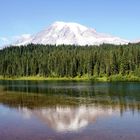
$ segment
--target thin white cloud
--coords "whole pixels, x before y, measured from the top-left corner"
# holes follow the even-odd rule
[[[13,36],[12,39],[14,40],[18,40],[23,38],[27,38],[31,37],[31,34],[23,34],[21,35]]]
[[[31,37],[31,34],[23,34],[21,35],[13,36],[12,38],[13,42],[19,41],[22,40],[27,39]]]
[[[0,37],[0,41],[8,43],[6,42],[9,42],[9,39],[5,37]]]
[[[31,34],[21,34],[23,35],[15,36],[13,37],[13,41],[14,39],[13,44],[16,45],[22,45],[27,43],[25,42],[28,42],[31,38]]]
[[[9,38],[5,37],[0,37],[0,49],[1,49],[8,45],[10,42]]]
[[[23,35],[19,35],[8,37],[0,37],[0,49],[4,48],[4,47],[9,45],[16,44],[18,42],[20,42],[30,38],[31,36],[31,34],[21,34]]]
[[[136,39],[130,42],[135,43],[136,43],[140,42],[140,39]]]

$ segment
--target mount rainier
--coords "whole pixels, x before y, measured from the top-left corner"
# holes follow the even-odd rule
[[[42,44],[47,45],[45,44],[55,45],[59,45],[63,44],[68,45],[99,45],[104,43],[120,45],[121,44],[128,44],[129,42],[129,41],[116,37],[109,35],[101,33],[96,32],[96,30],[91,28],[86,27],[82,25],[75,23],[56,22],[55,22],[47,28],[36,34],[32,35],[23,35],[20,39],[16,41],[14,45],[20,46],[21,45],[26,45],[31,43],[36,44]]]

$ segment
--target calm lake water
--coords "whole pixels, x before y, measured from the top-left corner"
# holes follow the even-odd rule
[[[127,82],[107,83],[81,82],[67,82],[63,81],[56,82],[38,81],[0,81],[0,140],[140,140],[140,83]]]

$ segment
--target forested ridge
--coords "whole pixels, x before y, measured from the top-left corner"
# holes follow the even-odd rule
[[[83,77],[81,76],[98,77],[106,76],[108,77],[112,75],[132,75],[140,77],[140,43],[135,44],[121,45],[120,46],[114,45],[104,44],[100,46],[74,46],[66,45],[68,46],[62,45],[58,46],[46,45],[38,45],[30,44],[26,46],[21,46],[19,47],[13,46],[0,50],[0,75],[5,77],[20,76],[32,76],[55,77]]]

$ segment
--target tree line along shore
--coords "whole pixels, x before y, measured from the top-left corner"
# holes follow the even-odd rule
[[[58,45],[60,46],[52,45],[39,45],[30,44],[26,46],[11,46],[0,50],[0,79],[2,80],[6,79],[7,80],[48,80],[84,80],[107,81],[140,81],[140,43],[136,43],[138,44],[118,45],[105,44],[98,46],[86,46],[64,45]]]

